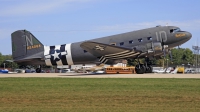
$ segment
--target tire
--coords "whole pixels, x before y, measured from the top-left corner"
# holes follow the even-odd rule
[[[141,64],[139,69],[139,65],[136,65],[135,70],[137,74],[141,74],[145,73],[146,70],[144,65],[142,64]]]
[[[153,71],[153,67],[151,65],[147,65],[146,69],[146,73],[152,73]]]

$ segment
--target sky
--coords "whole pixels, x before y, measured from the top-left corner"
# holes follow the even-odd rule
[[[4,55],[12,54],[11,45],[11,33],[17,30],[21,30],[25,29],[29,31],[41,41],[45,45],[55,45],[71,43],[81,41],[107,36],[123,33],[131,31],[153,27],[160,25],[176,26],[180,27],[184,31],[189,31],[192,35],[192,39],[180,46],[183,48],[192,48],[192,45],[200,45],[200,10],[199,3],[200,5],[200,0],[192,0],[188,1],[178,0],[0,0],[0,52]]]

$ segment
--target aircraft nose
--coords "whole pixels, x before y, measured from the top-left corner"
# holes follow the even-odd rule
[[[191,39],[192,35],[190,32],[186,32],[186,38],[188,38],[188,40]]]

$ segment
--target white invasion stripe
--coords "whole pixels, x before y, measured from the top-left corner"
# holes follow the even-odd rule
[[[51,60],[50,59],[46,59],[45,61],[46,65],[51,66],[52,66]]]
[[[57,65],[63,65],[62,60],[61,62],[61,58],[59,61],[56,61]],[[55,50],[60,50],[61,45],[56,45],[55,48]]]
[[[52,66],[51,60],[48,58],[52,57],[49,55],[50,47],[51,46],[44,46],[44,52],[45,60],[45,64],[49,66]]]
[[[56,45],[55,48],[55,50],[60,50],[61,45],[60,47],[60,45]]]
[[[66,56],[67,61],[68,65],[73,65],[74,64],[72,59],[71,50],[71,42],[70,44],[66,44],[65,49],[66,50],[68,54]]]
[[[103,63],[105,63],[109,60],[107,58]]]
[[[61,62],[61,58],[59,61],[56,61],[57,65],[63,65],[62,60]]]
[[[44,56],[49,54],[50,46],[44,46]]]
[[[128,52],[129,52],[131,51],[127,50],[122,52],[112,54],[104,55],[106,56],[110,56],[120,54]]]
[[[103,58],[100,62],[104,63],[102,62],[107,58]]]
[[[49,55],[45,55],[45,59],[50,59],[52,57]]]
[[[101,61],[105,59],[105,58],[103,55],[102,58],[100,61],[103,62]]]
[[[127,53],[124,53],[120,55],[110,56],[105,56],[107,57],[111,57],[109,58],[113,57],[117,57],[124,56],[131,54],[135,54],[135,52],[131,52]]]
[[[128,55],[123,57],[111,58],[108,57],[109,59],[121,59],[134,56],[140,53],[134,53],[136,54]],[[106,58],[107,58],[107,57],[106,57]]]
[[[101,59],[100,57],[99,61],[103,59],[104,57],[105,56],[101,56]]]

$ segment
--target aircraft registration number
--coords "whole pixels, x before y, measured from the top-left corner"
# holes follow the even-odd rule
[[[39,48],[42,46],[40,44],[36,44],[36,45],[27,46],[27,50]]]

